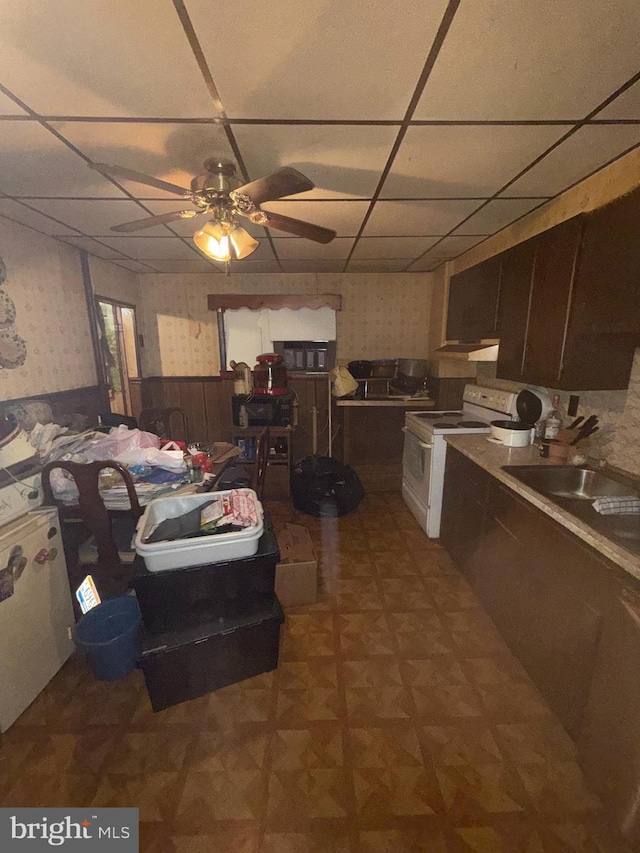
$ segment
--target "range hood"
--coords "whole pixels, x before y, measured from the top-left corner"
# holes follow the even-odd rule
[[[468,361],[482,361],[493,362],[497,361],[499,344],[496,340],[488,342],[460,343],[447,343],[435,350],[433,357],[437,359],[452,359]]]

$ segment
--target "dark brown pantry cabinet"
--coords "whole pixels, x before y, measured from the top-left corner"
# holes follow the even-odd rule
[[[488,338],[496,338],[496,311],[500,271],[500,257],[496,256],[452,276],[450,281],[446,336],[447,340],[473,342]]]

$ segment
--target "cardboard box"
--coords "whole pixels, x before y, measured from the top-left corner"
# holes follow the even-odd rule
[[[283,606],[299,606],[317,602],[317,585],[318,567],[317,560],[309,532],[304,526],[287,523],[283,529],[277,533],[277,538],[281,560],[276,566],[275,585],[276,595]]]

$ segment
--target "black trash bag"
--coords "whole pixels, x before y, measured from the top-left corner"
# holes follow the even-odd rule
[[[355,509],[360,503],[365,493],[362,485],[356,473],[353,469],[330,457],[316,456],[309,456],[295,464],[291,476],[291,488],[292,500],[295,508],[310,515],[321,517],[333,517],[345,515]]]

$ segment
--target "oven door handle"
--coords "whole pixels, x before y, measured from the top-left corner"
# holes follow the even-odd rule
[[[421,441],[417,437],[414,433],[405,426],[403,426],[402,431],[406,433],[410,433],[415,439],[421,448],[426,449],[432,449],[432,444],[428,444]]]

